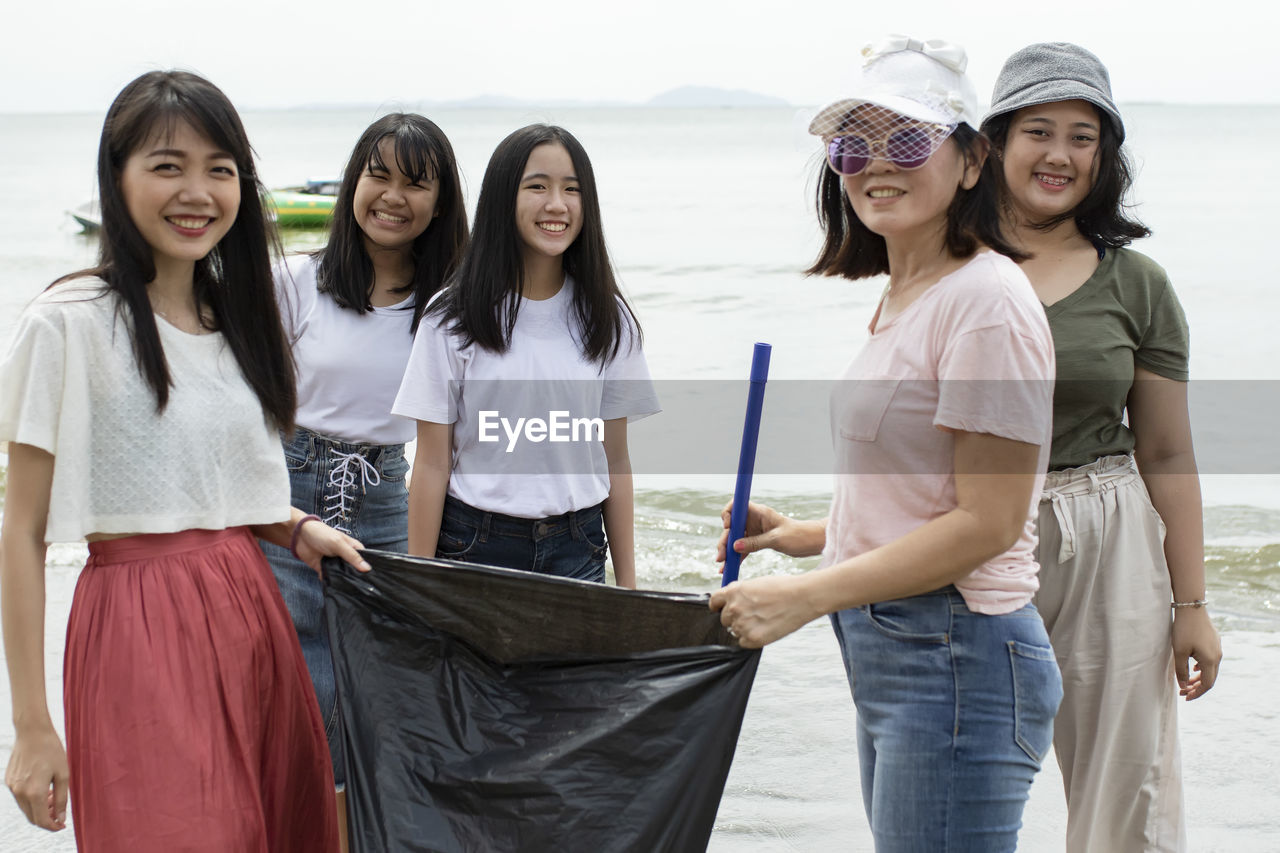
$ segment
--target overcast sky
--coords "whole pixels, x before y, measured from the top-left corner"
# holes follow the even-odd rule
[[[321,104],[410,104],[498,94],[531,101],[596,100],[639,102],[682,84],[743,89],[786,99],[797,106],[813,105],[833,95],[832,82],[847,76],[863,43],[890,31],[953,40],[969,49],[971,75],[983,102],[1006,55],[1032,41],[1071,40],[1096,52],[1108,64],[1118,101],[1223,102],[1280,102],[1280,56],[1268,25],[1273,13],[1261,2],[1158,0],[1063,1],[1029,0],[802,0],[719,2],[704,0],[561,0],[549,3],[467,0],[382,3],[353,0],[217,0],[207,3],[174,3],[167,0],[24,0],[6,5],[0,61],[0,112],[103,112],[116,92],[134,76],[150,69],[176,67],[197,71],[217,83],[242,110]]]

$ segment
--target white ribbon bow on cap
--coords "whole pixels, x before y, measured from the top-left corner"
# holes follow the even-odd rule
[[[865,64],[885,54],[906,50],[920,52],[959,74],[963,74],[967,66],[967,55],[962,47],[943,40],[935,39],[922,41],[901,35],[890,35],[876,42],[866,45],[861,51]]]

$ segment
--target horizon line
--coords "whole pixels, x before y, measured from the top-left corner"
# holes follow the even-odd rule
[[[482,94],[461,98],[438,100],[387,99],[383,101],[307,102],[280,105],[247,104],[236,108],[244,112],[313,112],[350,110],[443,109],[471,110],[588,109],[816,109],[820,103],[794,103],[784,98],[743,90],[722,89],[708,86],[686,86],[667,90],[640,101],[562,98],[537,101],[500,94]],[[1121,100],[1118,104],[1127,106],[1260,107],[1280,106],[1280,96],[1270,100],[1210,101],[1154,99]],[[0,115],[19,116],[78,115],[104,114],[107,108],[37,109],[0,107]]]

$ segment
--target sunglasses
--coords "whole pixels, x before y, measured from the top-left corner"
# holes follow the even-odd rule
[[[858,175],[865,170],[873,159],[884,159],[894,164],[897,168],[909,170],[922,167],[942,143],[954,132],[954,128],[936,125],[910,125],[898,127],[877,140],[850,132],[830,138],[827,144],[827,161],[832,171],[844,176]]]

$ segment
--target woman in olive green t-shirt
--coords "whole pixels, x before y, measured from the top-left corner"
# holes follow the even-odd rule
[[[1130,169],[1122,149],[1125,128],[1112,99],[1107,71],[1097,57],[1073,44],[1035,44],[1010,56],[997,80],[990,111],[981,126],[994,145],[987,167],[1002,187],[1013,242],[1032,257],[1021,265],[1046,309],[1058,359],[1051,460],[1039,517],[1041,589],[1036,598],[1063,672],[1064,696],[1053,736],[1068,800],[1067,850],[1184,850],[1186,845],[1177,739],[1176,696],[1197,699],[1213,686],[1221,656],[1220,641],[1205,608],[1201,499],[1187,407],[1188,331],[1181,307],[1161,267],[1125,246],[1150,231],[1126,215],[1121,203],[1130,185]]]

